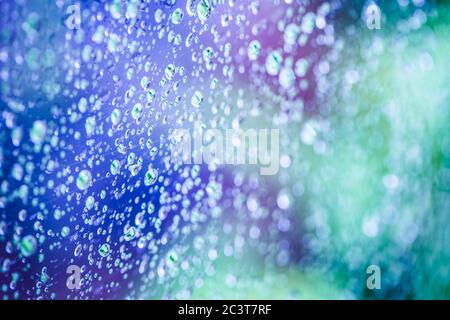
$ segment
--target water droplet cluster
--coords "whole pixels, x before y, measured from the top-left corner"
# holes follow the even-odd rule
[[[421,87],[420,77],[443,61],[435,59],[436,52],[415,52],[407,41],[364,34],[359,19],[363,5],[352,8],[347,1],[227,0],[82,1],[79,24],[74,30],[65,26],[67,0],[30,4],[18,0],[1,2],[0,75],[0,299],[77,299],[231,297],[241,298],[247,284],[259,274],[270,274],[261,282],[270,290],[283,285],[285,297],[302,298],[304,293],[286,283],[304,284],[309,282],[291,271],[297,267],[303,274],[311,266],[324,273],[338,265],[345,273],[344,280],[323,277],[323,293],[344,283],[337,298],[360,296],[363,284],[352,285],[370,258],[364,251],[370,251],[380,264],[393,265],[397,271],[386,274],[393,288],[398,288],[400,274],[408,274],[417,257],[409,251],[419,234],[425,201],[435,196],[431,180],[436,179],[440,188],[448,188],[447,173],[448,135],[441,139],[436,178],[424,167],[425,151],[436,147],[429,143],[424,148],[408,134],[410,128],[426,141],[427,128],[439,128],[439,122],[404,91],[404,99],[383,98],[372,104],[384,109],[376,111],[367,107],[367,99],[394,96],[379,78],[409,73],[412,87]],[[279,175],[264,178],[253,166],[228,166],[174,163],[170,159],[175,146],[172,135],[175,128],[191,128],[197,120],[220,131],[232,128],[281,128]],[[394,33],[419,32],[428,15],[417,0],[405,8]],[[429,123],[415,126],[413,114],[408,119],[390,107],[410,101]],[[72,264],[81,267],[81,289],[75,290],[66,287],[67,267]],[[398,50],[410,56],[410,65],[388,58]],[[376,254],[389,243],[393,262]],[[357,56],[363,67],[348,62]],[[397,10],[405,1],[399,1],[389,10]],[[408,166],[397,158],[400,149]],[[439,50],[442,60],[449,48]],[[445,83],[444,70],[437,81]],[[417,198],[417,206],[405,204]],[[438,208],[437,219],[445,219]]]

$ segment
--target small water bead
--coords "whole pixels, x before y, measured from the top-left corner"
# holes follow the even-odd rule
[[[154,168],[150,168],[146,173],[144,179],[144,184],[147,186],[149,186],[155,183],[157,179],[158,175],[158,171],[155,169]]]
[[[23,209],[19,211],[18,216],[19,220],[23,222],[26,220],[27,216],[27,211]]]
[[[283,60],[281,54],[277,51],[275,51],[270,53],[267,57],[265,65],[267,73],[270,75],[274,75],[273,76],[278,74],[280,70],[282,61]]]
[[[86,200],[85,205],[88,210],[92,209],[95,203],[95,200],[93,196],[89,196]]]
[[[30,138],[32,142],[36,145],[40,145],[44,141],[47,130],[47,126],[45,121],[38,120],[33,123],[33,127],[30,131]]]
[[[303,33],[310,34],[314,30],[316,18],[315,14],[313,12],[309,12],[303,17],[301,25],[301,30]]]
[[[293,45],[297,42],[298,36],[300,32],[300,27],[297,25],[293,23],[290,23],[285,29],[284,35],[284,39],[285,43],[289,45]]]
[[[93,42],[99,44],[103,42],[104,38],[104,34],[105,30],[104,26],[100,25],[101,26],[98,26],[96,30],[91,39],[92,39]]]
[[[258,59],[259,56],[261,51],[261,46],[259,42],[260,41],[254,40],[250,42],[247,52],[249,59],[253,61],[257,59]]]
[[[157,154],[158,149],[156,147],[152,147],[150,150],[150,156],[153,157]]]
[[[21,165],[16,163],[13,167],[11,172],[13,177],[17,180],[20,181],[22,179],[24,171]]]
[[[126,241],[130,241],[134,239],[136,236],[136,231],[135,227],[131,226],[127,227],[129,228],[125,228],[124,233],[124,238]]]
[[[156,95],[155,90],[151,89],[147,92],[147,102],[152,103],[154,100]]]
[[[196,108],[200,107],[200,106],[203,101],[203,97],[201,93],[202,92],[196,91],[192,97],[191,100],[191,104]]]
[[[54,214],[54,218],[57,220],[61,219],[65,214],[65,212],[63,210],[55,209]]]
[[[76,184],[79,189],[83,191],[87,189],[90,185],[92,181],[92,177],[90,171],[86,170],[82,170],[79,174],[76,180]]]
[[[140,237],[138,241],[137,245],[139,249],[143,249],[145,247],[146,243],[147,242],[145,237]]]
[[[145,227],[146,223],[145,217],[145,213],[144,211],[140,211],[135,217],[135,223],[137,227],[141,228],[141,229]]]
[[[111,253],[111,249],[109,244],[107,243],[103,243],[105,244],[101,245],[98,251],[99,253],[102,257],[106,257]]]
[[[127,163],[128,165],[132,165],[134,162],[136,158],[136,156],[134,152],[130,152],[127,158]]]
[[[195,15],[195,6],[198,1],[199,0],[187,0],[186,3],[186,11],[189,16],[191,16]]]
[[[142,114],[143,108],[142,104],[140,103],[136,103],[133,108],[131,114],[133,118],[134,119],[136,120],[140,118]]]
[[[173,42],[175,38],[175,32],[172,30],[171,30],[168,35],[168,41],[169,43],[173,43]]]
[[[180,24],[183,18],[183,14],[184,16],[182,9],[178,8],[172,13],[171,18],[173,24]]]
[[[128,4],[126,12],[126,16],[128,19],[132,19],[136,18],[139,11],[139,0],[132,0],[128,2]]]
[[[212,61],[214,53],[213,49],[210,47],[208,47],[203,50],[203,57],[204,61],[208,63]]]
[[[172,64],[170,64],[166,67],[165,72],[165,77],[169,80],[171,80],[175,73],[175,66]]]
[[[212,11],[212,6],[210,0],[200,0],[197,6],[197,15],[201,21],[201,22],[205,22],[210,16]]]
[[[115,19],[120,19],[121,15],[122,9],[121,5],[120,0],[113,0],[109,7],[110,13],[114,20]]]
[[[112,124],[116,126],[117,125],[119,124],[121,116],[121,113],[119,109],[116,108],[112,111],[111,116],[111,120]]]
[[[213,199],[218,200],[222,197],[222,187],[219,183],[212,181],[210,182],[209,182],[206,188],[206,191],[209,196]]]
[[[93,117],[89,117],[86,119],[85,126],[86,134],[88,135],[92,135],[94,133],[96,126],[96,120],[95,116],[91,116]]]
[[[140,83],[141,87],[145,89],[149,83],[150,82],[146,76],[143,76],[141,79]]]
[[[177,34],[175,37],[174,41],[174,45],[179,46],[182,42],[182,38],[180,34]]]
[[[161,23],[164,18],[164,13],[161,9],[157,9],[155,12],[154,16],[155,20],[157,23]]]
[[[82,245],[80,244],[78,245],[77,245],[74,251],[74,256],[77,257],[81,254],[82,249]]]
[[[111,164],[110,170],[113,175],[117,175],[119,173],[120,169],[120,162],[117,160],[113,160]]]
[[[66,226],[64,226],[61,231],[61,235],[62,237],[66,237],[68,236],[70,232],[70,228]]]
[[[295,75],[291,68],[285,67],[281,70],[281,71],[279,75],[279,80],[280,84],[283,88],[288,89],[294,84],[295,80]]]
[[[0,236],[4,236],[6,233],[7,229],[7,225],[5,221],[0,221]]]
[[[155,207],[153,203],[149,202],[148,205],[147,209],[147,213],[150,214],[154,213],[155,209]]]
[[[120,42],[121,44],[121,39],[119,35],[112,33],[111,33],[108,40],[107,45],[108,50],[112,53],[116,52],[119,48]]]
[[[303,77],[306,75],[309,65],[308,61],[304,59],[300,59],[296,62],[295,67],[295,74],[299,77]]]
[[[36,252],[37,248],[37,242],[36,238],[32,235],[28,235],[23,238],[22,239],[20,243],[20,249],[23,256],[28,257],[32,255]]]
[[[142,167],[140,164],[134,164],[129,167],[130,172],[132,176],[136,176],[138,174]]]
[[[218,80],[219,79],[215,78],[211,81],[210,88],[211,89],[213,90],[216,89],[218,84]]]
[[[17,127],[13,129],[11,133],[11,138],[14,145],[15,146],[20,146],[21,140],[22,142],[23,134],[23,130],[21,127]]]
[[[171,250],[168,255],[168,262],[172,264],[176,264],[179,260],[179,257],[176,251],[175,250]]]
[[[133,77],[135,73],[135,70],[133,68],[129,68],[126,73],[126,76],[128,80],[131,80]]]
[[[86,112],[88,103],[86,98],[82,97],[79,101],[78,106],[79,111],[83,113]]]
[[[126,91],[125,95],[126,101],[131,98],[136,94],[137,90],[134,86],[132,86]]]

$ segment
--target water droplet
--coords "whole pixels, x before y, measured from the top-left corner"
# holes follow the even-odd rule
[[[126,16],[128,19],[132,19],[136,18],[139,10],[139,5],[138,0],[133,0],[129,1],[126,12]]]
[[[157,9],[155,12],[154,16],[155,20],[157,23],[161,23],[164,18],[164,13],[161,9]]]
[[[133,108],[131,114],[133,118],[134,119],[136,120],[140,118],[142,113],[143,108],[141,103],[136,103]]]
[[[292,86],[295,80],[295,75],[291,68],[285,67],[281,70],[281,71],[279,75],[279,80],[280,84],[283,88],[288,89]]]
[[[250,60],[255,60],[259,57],[261,49],[261,45],[260,44],[257,40],[254,40],[250,42],[247,53]]]
[[[191,100],[191,104],[196,108],[198,108],[203,101],[203,97],[201,93],[202,92],[196,91],[192,97]]]
[[[172,13],[171,18],[173,24],[180,24],[183,18],[183,13],[182,9],[178,8]]]
[[[267,57],[265,65],[267,73],[270,75],[276,75],[279,73],[281,66],[282,61],[282,57],[280,53],[277,51],[275,51],[270,53]]]
[[[156,95],[155,91],[152,89],[150,89],[147,93],[147,100],[150,104],[151,103],[153,102]]]
[[[110,12],[111,16],[115,19],[120,19],[121,15],[121,9],[122,11],[121,5],[119,0],[115,0],[111,3],[110,8]]]
[[[197,6],[197,14],[199,18],[202,22],[205,22],[210,16],[212,11],[212,7],[210,1],[208,0],[200,0],[200,1]]]
[[[61,231],[61,235],[62,237],[66,237],[68,236],[70,232],[70,228],[66,226],[64,226]]]
[[[111,166],[110,170],[113,175],[117,175],[119,173],[120,169],[120,162],[117,160],[113,160],[111,164]]]
[[[102,257],[106,257],[111,253],[111,249],[109,244],[107,243],[103,243],[105,244],[101,245],[98,251],[99,253]]]
[[[37,242],[36,238],[32,235],[27,235],[21,240],[20,247],[21,253],[26,257],[28,257],[32,255],[36,252],[37,248]]]
[[[47,130],[47,126],[45,122],[45,121],[38,120],[33,123],[33,126],[30,132],[30,138],[32,142],[36,145],[41,145],[44,140]]]
[[[296,62],[295,67],[295,73],[298,77],[302,77],[306,75],[308,69],[309,63],[304,59],[300,59]]]
[[[92,116],[87,118],[85,124],[85,128],[87,135],[92,135],[94,133],[96,126],[96,121],[95,116]]]
[[[77,257],[81,254],[82,249],[82,245],[81,244],[77,245],[77,246],[74,251],[74,256]]]
[[[171,80],[173,76],[175,73],[175,66],[173,64],[169,64],[166,68],[165,71],[165,75],[168,80]]]
[[[89,196],[86,200],[85,205],[88,210],[92,209],[95,203],[95,200],[93,196]]]
[[[129,226],[129,227],[125,229],[124,235],[124,239],[127,241],[130,241],[135,238],[136,234],[136,230],[135,227],[131,226]]]
[[[210,47],[208,47],[204,49],[203,53],[203,57],[204,61],[208,63],[211,62],[213,57],[214,53],[213,49]]]
[[[189,14],[187,15],[193,16],[195,13],[195,6],[198,0],[187,0],[186,3],[186,12]]]
[[[84,190],[85,190],[90,186],[92,179],[91,173],[87,170],[82,170],[79,174],[76,180],[76,184],[79,189],[83,191]]]
[[[121,117],[121,113],[119,109],[117,109],[117,108],[113,110],[111,114],[111,121],[113,125],[117,125],[119,122]]]
[[[284,40],[287,45],[293,45],[296,43],[298,36],[300,32],[300,27],[293,23],[290,23],[286,28],[284,34]]]
[[[145,185],[149,186],[150,185],[154,184],[158,176],[158,173],[156,169],[152,168],[146,172],[144,180]]]

